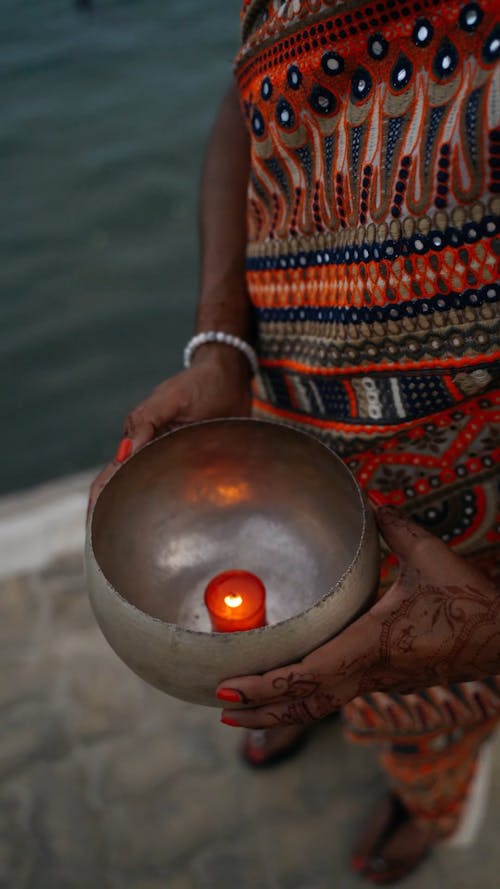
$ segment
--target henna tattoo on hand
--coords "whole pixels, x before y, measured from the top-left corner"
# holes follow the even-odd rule
[[[449,562],[448,556],[439,564],[434,564],[426,549],[418,568],[418,561],[407,560],[396,581],[386,593],[358,623],[356,632],[349,637],[352,654],[337,655],[336,641],[332,640],[304,659],[304,672],[295,666],[275,677],[270,684],[271,691],[253,700],[242,694],[243,702],[255,706],[265,706],[267,714],[277,725],[307,724],[324,717],[361,694],[391,691],[408,694],[427,687],[482,678],[500,673],[500,596],[486,575],[461,560]],[[450,583],[442,583],[442,574],[450,576]]]
[[[312,673],[303,673],[291,671],[287,676],[278,676],[272,682],[272,687],[275,691],[275,694],[266,695],[266,703],[271,703],[285,698],[296,699],[302,699],[313,695],[319,687],[320,683],[320,679]],[[246,693],[239,687],[233,686],[240,696],[243,704],[257,706],[261,700],[261,697],[253,698]]]
[[[274,679],[272,684],[276,691],[276,697],[281,698],[285,696],[292,699],[309,697],[317,690],[320,684],[317,677],[310,673],[301,674],[292,672],[288,676],[284,677],[280,676]]]
[[[398,529],[414,539],[419,539],[430,536],[427,531],[410,520],[402,513],[394,509],[390,506],[383,506],[378,508],[378,515],[382,525],[388,528],[392,527]]]
[[[305,701],[290,703],[286,710],[279,714],[271,711],[269,714],[275,721],[277,725],[305,725],[311,723],[316,718],[309,709]]]
[[[466,584],[462,587],[455,584],[438,586],[421,582],[382,620],[378,654],[378,667],[365,672],[360,681],[359,692],[391,689],[404,693],[444,683],[482,678],[500,671],[500,597],[490,589]]]

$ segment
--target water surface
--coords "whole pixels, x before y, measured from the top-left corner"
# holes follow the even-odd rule
[[[218,101],[230,77],[238,39],[238,1],[233,0],[95,0],[91,10],[80,10],[69,0],[3,0],[0,36],[0,66],[3,85],[0,122],[0,187],[3,221],[0,238],[0,294],[2,313],[0,344],[2,451],[0,492],[10,491],[103,462],[114,450],[124,415],[153,385],[179,368],[182,347],[191,332],[196,290],[196,193],[203,149]]]

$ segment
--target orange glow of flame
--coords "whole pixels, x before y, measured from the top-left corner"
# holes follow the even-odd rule
[[[221,484],[217,485],[214,492],[216,501],[221,505],[227,505],[242,502],[248,499],[249,495],[249,485],[245,482],[241,482],[234,484]]]
[[[221,573],[212,578],[205,590],[205,604],[209,613],[213,630],[220,632],[229,632],[253,629],[265,625],[265,587],[261,580],[255,575],[247,571],[238,569],[232,569]]]
[[[227,606],[231,608],[235,608],[241,606],[243,602],[243,599],[241,595],[228,594],[224,598],[224,602]]]
[[[197,479],[195,484],[190,485],[186,493],[187,498],[192,502],[199,502],[207,501],[218,507],[232,506],[249,500],[251,495],[251,488],[248,482],[244,481],[230,481],[218,482],[214,479],[210,479],[210,473],[206,473],[206,479]]]

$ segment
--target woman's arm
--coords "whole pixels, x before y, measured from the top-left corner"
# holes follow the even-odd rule
[[[220,330],[250,339],[250,310],[245,281],[246,217],[246,198],[250,161],[250,142],[240,107],[236,84],[232,84],[223,100],[211,134],[203,168],[200,196],[200,291],[197,315],[197,331]]]

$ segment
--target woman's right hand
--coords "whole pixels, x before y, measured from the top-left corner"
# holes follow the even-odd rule
[[[200,347],[195,354],[191,367],[164,381],[156,387],[148,397],[130,412],[125,422],[124,434],[114,461],[106,465],[93,482],[90,491],[88,510],[89,515],[98,496],[105,485],[118,469],[122,462],[151,440],[173,427],[209,419],[233,416],[241,417],[250,415],[251,403],[251,375],[246,357],[232,347],[218,344],[211,344]]]

